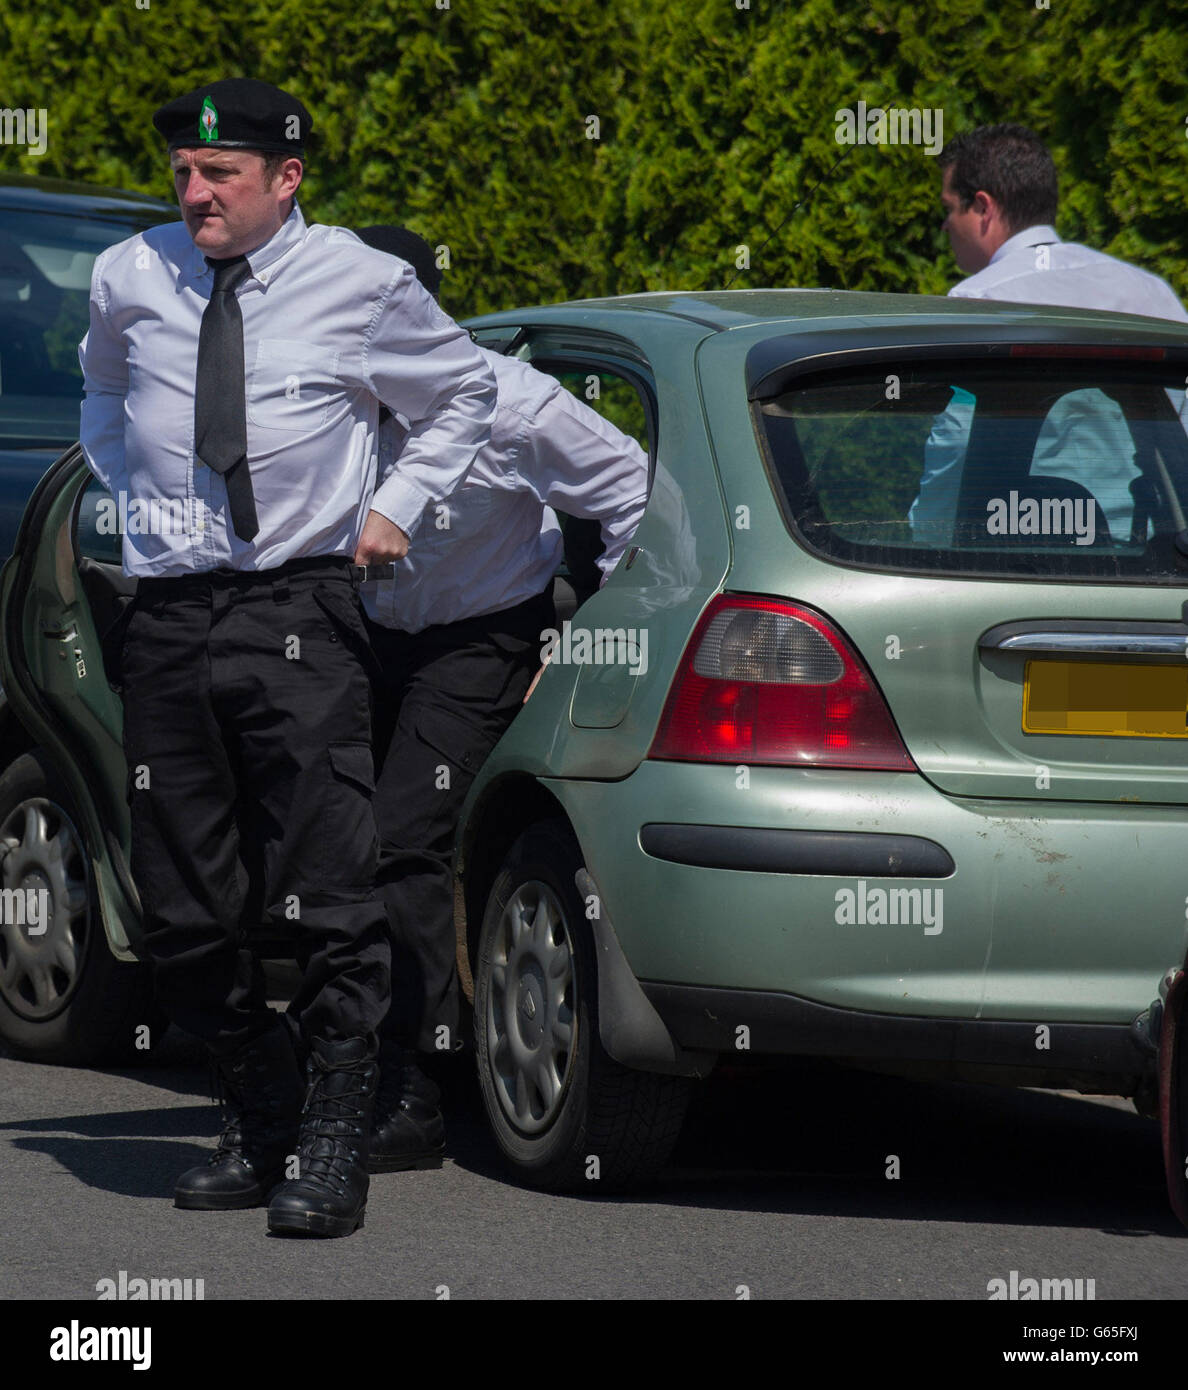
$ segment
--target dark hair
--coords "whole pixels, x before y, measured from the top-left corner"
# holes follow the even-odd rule
[[[264,162],[263,174],[267,183],[271,185],[279,174],[283,165],[288,159],[300,156],[280,151],[269,151],[257,150]],[[304,169],[304,160],[302,162]]]
[[[996,199],[1013,234],[1034,225],[1050,225],[1055,222],[1058,196],[1056,167],[1045,144],[1033,131],[1019,124],[1002,123],[984,126],[951,139],[937,158],[942,168],[951,168],[951,187],[965,212],[979,190]]]
[[[422,237],[409,228],[391,225],[381,224],[355,229],[357,236],[369,246],[404,260],[411,265],[420,283],[435,299],[439,297],[442,275],[437,263],[433,247]]]

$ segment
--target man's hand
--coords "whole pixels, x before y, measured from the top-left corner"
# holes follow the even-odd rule
[[[402,559],[407,553],[410,539],[402,529],[375,511],[369,511],[354,557],[354,563],[362,565],[383,563]]]
[[[536,673],[527,691],[522,700],[522,704],[526,704],[528,700],[535,690],[547,663],[546,661],[541,666]]]

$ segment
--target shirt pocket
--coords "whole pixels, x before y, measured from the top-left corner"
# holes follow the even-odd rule
[[[247,402],[247,419],[257,428],[304,433],[320,428],[326,420],[332,401],[341,389],[337,374],[339,353],[328,348],[285,340],[259,339]]]

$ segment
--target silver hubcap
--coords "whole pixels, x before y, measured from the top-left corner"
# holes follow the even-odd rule
[[[0,994],[15,1012],[30,1020],[45,1020],[61,1011],[77,985],[87,923],[88,896],[85,858],[79,838],[63,811],[45,798],[32,798],[15,807],[0,827],[0,861],[3,892],[0,896]]]
[[[572,944],[559,900],[548,886],[534,880],[519,887],[504,909],[496,934],[486,1020],[489,1066],[501,1107],[511,1123],[523,1133],[538,1133],[550,1127],[561,1107],[571,1073],[576,1043],[575,991]]]

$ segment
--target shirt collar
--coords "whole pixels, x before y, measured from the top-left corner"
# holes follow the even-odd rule
[[[1018,251],[1042,244],[1060,244],[1060,239],[1053,226],[1041,224],[1024,229],[1015,234],[1002,243],[991,258],[989,264],[992,265]]]
[[[295,198],[293,208],[285,222],[271,238],[250,252],[247,257],[252,274],[244,284],[256,282],[265,288],[277,272],[280,262],[305,240],[307,229],[299,205]],[[196,245],[192,245],[190,272],[192,278],[213,277],[213,272],[206,262],[205,255]]]

